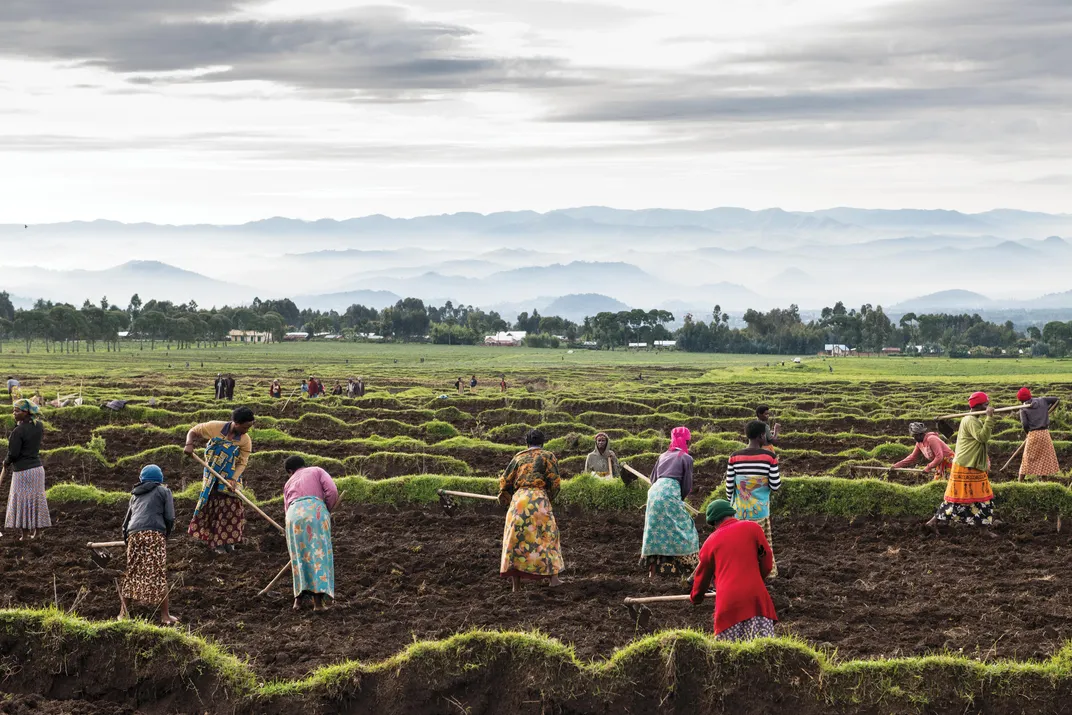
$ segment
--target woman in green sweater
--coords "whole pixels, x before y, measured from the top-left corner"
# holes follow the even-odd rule
[[[972,413],[961,420],[952,466],[943,502],[927,525],[937,534],[939,524],[958,522],[976,526],[992,526],[998,523],[993,517],[993,491],[988,477],[989,461],[987,447],[993,433],[994,411],[985,392],[974,392],[969,399],[969,408]]]

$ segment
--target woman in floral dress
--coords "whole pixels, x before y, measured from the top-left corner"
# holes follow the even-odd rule
[[[519,590],[521,579],[548,580],[550,588],[562,584],[558,576],[564,569],[559,533],[551,505],[560,488],[560,477],[557,459],[553,453],[543,449],[544,435],[541,430],[532,430],[526,436],[527,450],[516,454],[499,481],[499,502],[508,508],[504,531],[500,568],[501,575],[511,579],[513,592]]]

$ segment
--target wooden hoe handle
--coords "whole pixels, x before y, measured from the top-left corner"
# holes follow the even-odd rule
[[[285,535],[286,533],[285,529],[276,522],[248,498],[243,493],[237,484],[223,477],[218,473],[199,455],[192,453],[193,458],[205,467],[213,476],[220,480],[237,496],[258,513],[279,531]]]

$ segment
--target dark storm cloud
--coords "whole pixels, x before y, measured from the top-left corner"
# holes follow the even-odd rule
[[[340,17],[258,20],[233,15],[243,4],[224,0],[117,0],[94,0],[84,3],[74,0],[7,0],[0,4],[0,29],[7,40],[0,47],[0,55],[79,62],[132,76],[134,82],[154,82],[264,80],[305,89],[346,90],[384,95],[392,92],[496,89],[567,84],[561,63],[551,58],[487,57],[472,52],[468,45],[475,32],[463,26],[414,20],[397,8],[366,8]],[[196,77],[158,74],[202,70]]]
[[[833,26],[818,36],[780,39],[762,50],[728,56],[684,74],[614,83],[596,95],[564,95],[556,120],[590,121],[698,122],[703,121],[881,120],[893,117],[922,117],[935,110],[991,111],[999,119],[1017,111],[1064,112],[1072,85],[1072,3],[1067,0],[910,0],[885,7],[867,20]]]

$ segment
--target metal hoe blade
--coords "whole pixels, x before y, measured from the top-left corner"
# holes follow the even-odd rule
[[[106,569],[111,561],[112,555],[104,551],[96,549],[91,549],[91,559],[95,565],[102,569]]]
[[[627,604],[626,607],[637,629],[647,631],[651,625],[652,614],[651,610],[646,606],[642,604]]]
[[[440,493],[439,495],[440,505],[446,515],[452,517],[455,515],[458,509],[458,503],[449,495]]]

